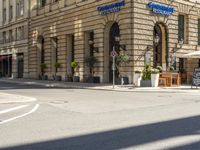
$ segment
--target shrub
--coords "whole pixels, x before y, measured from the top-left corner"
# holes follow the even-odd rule
[[[156,69],[158,69],[160,73],[164,70],[163,69],[162,66],[157,66]]]
[[[93,68],[95,63],[97,62],[97,59],[93,56],[89,56],[85,58],[85,62],[87,66]]]
[[[43,63],[39,66],[41,66],[41,69],[47,69],[47,64]]]
[[[143,75],[142,76],[142,80],[150,80],[151,78],[151,65],[147,64],[146,63],[144,70],[142,71]]]
[[[57,62],[54,64],[55,69],[56,68],[61,68],[61,64]]]
[[[75,69],[76,68],[78,67],[78,63],[76,61],[72,61],[71,63],[71,67]]]
[[[121,55],[117,56],[116,61],[117,64],[124,63],[129,63],[130,61],[130,56],[126,54]]]

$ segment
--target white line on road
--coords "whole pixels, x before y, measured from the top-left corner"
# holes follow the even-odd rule
[[[13,121],[20,118],[24,117],[33,113],[38,109],[40,105],[38,104],[36,104],[32,110],[26,113],[12,118],[5,120],[4,119],[1,123],[0,121],[0,125]]]
[[[23,106],[18,106],[13,108],[5,109],[7,110],[0,111],[0,114],[4,114],[10,112],[24,108],[30,106],[28,105],[21,105]]]

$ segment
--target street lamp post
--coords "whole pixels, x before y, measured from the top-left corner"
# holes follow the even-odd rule
[[[184,43],[184,41],[185,40],[181,39],[176,46],[176,48],[173,48],[172,53],[172,59],[171,63],[172,61],[172,65],[175,69],[176,65],[176,52],[182,48]],[[179,46],[179,47],[178,48],[178,46]]]

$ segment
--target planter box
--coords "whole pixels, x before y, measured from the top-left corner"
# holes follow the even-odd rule
[[[55,76],[55,81],[61,81],[62,79],[62,77],[60,76]]]
[[[48,76],[46,75],[39,75],[39,80],[48,80]]]
[[[151,83],[152,87],[158,87],[159,81],[159,74],[151,74]]]
[[[87,77],[86,80],[86,82],[91,83],[100,83],[100,77],[96,77],[98,76],[94,77],[90,76],[92,77]]]
[[[118,85],[125,85],[129,84],[129,80],[128,77],[122,77],[120,78],[116,78],[115,80],[115,84]]]
[[[142,87],[151,87],[151,80],[141,80],[140,85]]]
[[[73,76],[73,82],[80,82],[80,77],[78,76]]]
[[[135,73],[134,76],[134,85],[138,87],[140,87],[140,85],[142,78],[142,73]]]
[[[65,79],[66,82],[73,82],[73,77],[71,76],[67,76]]]

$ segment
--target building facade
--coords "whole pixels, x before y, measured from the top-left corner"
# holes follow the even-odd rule
[[[29,0],[1,0],[0,3],[0,76],[3,77],[8,77],[19,78],[28,77],[28,28],[29,8],[29,4],[30,6]]]
[[[94,76],[99,77],[101,82],[111,82],[113,78],[113,68],[115,68],[115,76],[127,77],[130,83],[133,81],[134,71],[143,70],[145,63],[150,63],[153,67],[162,66],[163,70],[168,70],[172,65],[178,71],[183,72],[187,72],[189,77],[194,68],[199,66],[199,60],[195,59],[187,59],[181,58],[182,55],[193,51],[200,50],[200,4],[192,0],[157,0],[153,1],[145,0],[79,0],[31,0],[31,9],[29,37],[29,61],[28,65],[30,78],[37,78],[42,75],[47,75],[49,79],[53,79],[55,75],[61,76],[63,80],[67,80],[72,76],[79,76],[81,81],[85,81],[92,72]],[[112,65],[112,55],[128,56],[130,62],[123,62],[118,64],[116,68]],[[85,59],[90,56],[96,57],[97,61],[92,69],[87,65]],[[72,62],[78,62],[78,68],[72,68]],[[115,52],[112,52],[114,48]]]

